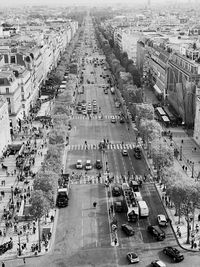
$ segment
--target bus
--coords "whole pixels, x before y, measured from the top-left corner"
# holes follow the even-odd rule
[[[166,116],[166,114],[163,108],[159,107],[158,106],[155,110],[157,114],[157,115],[162,116]]]
[[[148,217],[149,215],[149,209],[145,201],[141,200],[139,201],[138,202],[139,212],[139,216],[142,217]]]

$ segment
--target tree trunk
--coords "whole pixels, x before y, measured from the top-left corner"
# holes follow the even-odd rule
[[[41,245],[40,232],[40,218],[38,218],[38,238],[39,248],[39,252],[41,252]]]
[[[188,217],[187,224],[187,237],[186,244],[190,244],[190,228],[189,219]]]

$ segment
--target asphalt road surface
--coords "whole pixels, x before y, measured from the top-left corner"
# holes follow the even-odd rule
[[[195,267],[199,266],[199,255],[183,251],[185,259],[182,263],[176,264],[172,263],[161,251],[163,247],[170,245],[178,247],[175,240],[172,230],[169,226],[165,229],[166,235],[166,240],[159,242],[155,241],[146,231],[148,224],[157,224],[156,218],[158,214],[166,214],[154,185],[150,183],[144,183],[140,191],[150,210],[148,218],[141,219],[136,223],[130,223],[135,231],[135,235],[131,237],[127,237],[120,229],[121,224],[127,223],[126,213],[116,214],[118,225],[118,235],[119,245],[115,247],[111,246],[110,220],[108,211],[110,200],[107,193],[107,189],[104,185],[104,174],[107,167],[114,178],[114,183],[122,183],[122,175],[127,176],[128,173],[142,175],[148,171],[144,158],[140,160],[135,159],[133,150],[136,138],[133,130],[129,124],[119,122],[118,116],[121,110],[115,107],[114,102],[116,96],[110,93],[104,95],[103,85],[107,85],[106,79],[104,79],[99,75],[110,75],[109,70],[103,70],[104,66],[98,66],[94,69],[94,64],[86,63],[93,57],[102,57],[102,53],[99,49],[94,49],[95,43],[93,30],[90,19],[86,23],[86,31],[83,35],[87,41],[87,45],[83,39],[83,44],[79,50],[81,63],[83,57],[85,62],[83,71],[84,83],[84,94],[79,94],[77,100],[78,101],[86,100],[87,105],[95,99],[97,103],[98,113],[90,118],[75,112],[71,118],[72,128],[69,141],[69,145],[66,150],[67,156],[65,172],[81,174],[80,179],[73,179],[70,195],[69,206],[59,210],[56,232],[55,241],[50,252],[45,256],[27,260],[26,266],[35,266],[62,267],[66,266],[73,267],[77,266],[88,267],[93,266],[103,267],[128,266],[126,255],[127,252],[132,251],[138,253],[141,261],[136,265],[141,267],[148,266],[152,260],[159,258],[165,262],[167,266]],[[98,147],[99,142],[104,139],[109,140],[109,145],[105,152],[99,150]],[[6,266],[22,266],[22,260],[9,261]],[[89,158],[92,163],[92,170],[84,171],[84,164]],[[95,162],[98,158],[103,162],[103,167],[100,171],[95,168]],[[83,170],[76,170],[76,163],[80,158],[83,163]],[[122,141],[128,151],[128,156],[122,156]],[[115,124],[111,122],[111,116],[116,116],[117,120]],[[102,175],[100,180],[96,179],[99,171]],[[95,200],[97,203],[97,208],[92,207]],[[88,84],[87,79],[94,84]],[[87,141],[87,150],[84,142]],[[103,114],[103,119],[98,118]]]

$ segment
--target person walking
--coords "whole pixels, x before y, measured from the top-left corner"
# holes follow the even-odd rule
[[[26,261],[25,257],[23,257],[23,258],[23,262],[25,265]]]

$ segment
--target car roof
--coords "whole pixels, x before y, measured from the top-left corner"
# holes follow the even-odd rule
[[[160,267],[166,267],[166,264],[160,260],[156,260],[157,264],[159,264]]]
[[[92,161],[90,160],[86,160],[86,163],[90,163]]]
[[[161,218],[159,219],[163,219],[166,220],[166,216],[164,214],[160,214],[157,216]]]

